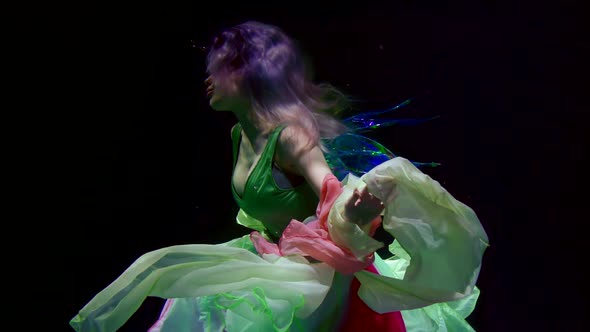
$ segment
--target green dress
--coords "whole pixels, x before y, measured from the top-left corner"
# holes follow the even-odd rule
[[[237,219],[239,223],[249,228],[257,230],[274,239],[278,239],[284,230],[292,219],[303,220],[314,214],[318,203],[318,198],[306,181],[292,189],[283,189],[278,186],[272,174],[274,153],[279,136],[283,127],[277,127],[269,136],[267,143],[259,159],[245,183],[242,196],[238,195],[232,183],[231,187],[234,198],[241,210]],[[232,131],[234,169],[237,162],[241,137],[241,126],[237,124]],[[262,224],[251,223],[255,220]]]
[[[359,297],[373,310],[380,313],[401,311],[408,331],[472,331],[465,318],[473,309],[479,293],[475,285],[488,239],[475,213],[467,206],[453,198],[439,183],[421,172],[408,160],[398,157],[376,167],[360,178],[350,175],[342,182],[342,192],[331,207],[326,221],[330,240],[360,259],[372,253],[383,245],[357,226],[342,219],[343,206],[356,187],[368,186],[370,192],[387,204],[383,214],[383,228],[397,238],[389,248],[393,256],[385,260],[374,254],[374,265],[380,275],[360,270],[351,275],[340,274],[326,262],[311,261],[303,255],[258,254],[250,235],[216,245],[182,245],[163,248],[142,255],[117,279],[92,299],[69,323],[78,331],[116,331],[136,311],[148,295],[169,299],[160,318],[150,331],[322,331],[325,323],[340,320],[350,281],[354,275],[360,282]],[[246,183],[242,198],[232,189],[240,210],[237,216],[238,223],[262,233],[269,241],[276,240],[293,219],[303,221],[316,213],[317,198],[306,183],[291,189],[279,189],[272,177],[272,158],[281,127],[270,134],[265,150]],[[240,130],[234,130],[234,162],[238,150]],[[398,191],[395,200],[391,189],[394,183]]]

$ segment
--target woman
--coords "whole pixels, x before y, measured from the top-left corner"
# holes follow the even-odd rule
[[[336,137],[348,129],[329,114],[336,114],[346,105],[344,96],[331,86],[312,83],[304,61],[293,41],[276,27],[256,22],[246,22],[224,31],[216,37],[208,56],[207,95],[214,110],[233,112],[238,120],[231,133],[234,144],[234,169],[231,189],[240,208],[237,222],[254,230],[250,235],[218,245],[188,245],[168,247],[143,255],[113,283],[94,298],[70,323],[79,331],[112,331],[120,327],[148,295],[169,299],[151,331],[351,331],[362,329],[390,331],[450,329],[455,331],[472,329],[463,319],[473,308],[478,293],[475,284],[488,239],[472,209],[457,201],[436,182],[420,172],[407,159],[395,158],[376,167],[360,178],[350,175],[340,184],[324,157],[322,141]],[[395,256],[383,261],[374,251],[384,245],[371,237],[382,221],[385,229],[397,238],[390,249]]]

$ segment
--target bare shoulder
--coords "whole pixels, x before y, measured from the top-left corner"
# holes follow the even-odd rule
[[[320,163],[325,165],[325,160],[322,152],[319,146],[314,142],[312,142],[307,131],[300,127],[296,126],[288,126],[283,129],[278,139],[275,154],[275,161],[281,167],[296,173],[301,173],[303,168],[305,168],[310,165]]]
[[[302,127],[291,125],[284,128],[280,134],[277,143],[276,151],[277,157],[281,160],[292,160],[302,156],[314,147],[310,146],[309,135]]]

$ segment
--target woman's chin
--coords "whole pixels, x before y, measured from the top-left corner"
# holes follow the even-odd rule
[[[223,103],[220,103],[219,100],[215,100],[215,98],[211,98],[209,101],[209,104],[212,109],[216,111],[226,111],[230,110],[226,107],[224,107]]]

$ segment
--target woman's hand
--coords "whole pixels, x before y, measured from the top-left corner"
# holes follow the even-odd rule
[[[360,191],[356,188],[352,195],[345,205],[344,212],[344,217],[350,222],[355,223],[360,226],[363,226],[373,221],[376,217],[380,215],[384,208],[383,202],[369,192],[366,186]]]

